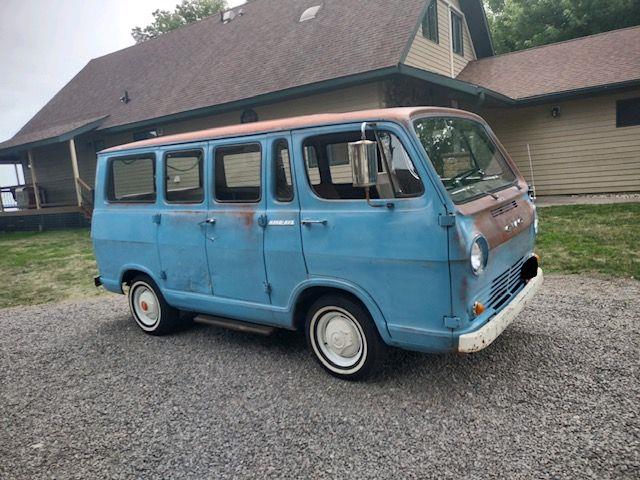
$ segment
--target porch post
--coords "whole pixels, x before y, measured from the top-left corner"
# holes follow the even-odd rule
[[[36,209],[41,209],[39,194],[37,187],[37,181],[35,168],[32,150],[30,149],[27,151],[29,164],[31,172],[32,183],[36,205]]]
[[[73,171],[75,192],[76,191],[77,204],[80,208],[82,205],[82,197],[78,180],[79,178],[79,173],[77,157],[75,141],[73,137],[69,141],[69,148],[70,152]]]
[[[16,185],[18,185],[20,184],[20,180],[18,168],[18,164],[16,163],[14,163],[15,174],[16,178]]]

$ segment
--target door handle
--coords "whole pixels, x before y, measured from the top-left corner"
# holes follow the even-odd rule
[[[315,224],[327,225],[327,220],[316,220],[308,219],[304,219],[300,221],[302,225],[309,226]]]
[[[216,219],[214,218],[207,218],[207,219],[201,222],[199,222],[199,225],[203,226],[206,225],[212,225],[216,223]]]

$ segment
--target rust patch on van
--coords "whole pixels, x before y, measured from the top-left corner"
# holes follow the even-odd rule
[[[239,220],[242,225],[248,228],[252,226],[254,222],[255,216],[255,210],[238,210],[234,211],[226,212],[233,217]]]
[[[533,209],[528,202],[520,201],[517,208],[513,209],[507,214],[496,217],[493,216],[489,210],[477,214],[474,218],[474,226],[475,230],[483,234],[487,240],[491,249],[492,249],[508,241],[530,227],[534,220]]]

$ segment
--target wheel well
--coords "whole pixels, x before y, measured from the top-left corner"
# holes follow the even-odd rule
[[[127,272],[126,270],[122,276],[121,283],[122,284],[120,285],[125,284],[129,287],[132,280],[139,275],[147,275],[146,273],[138,270],[127,270]]]
[[[366,305],[355,295],[348,291],[333,287],[315,286],[317,287],[310,287],[303,291],[298,297],[294,310],[294,323],[293,325],[296,330],[304,330],[306,314],[312,303],[322,296],[329,294],[336,294],[347,298],[359,304],[371,315],[371,313]]]

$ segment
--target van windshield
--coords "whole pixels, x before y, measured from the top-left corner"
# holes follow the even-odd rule
[[[474,120],[452,117],[431,117],[416,120],[414,124],[419,139],[426,151],[435,169],[454,203],[463,203],[509,186],[516,180],[516,176],[482,125]]]

